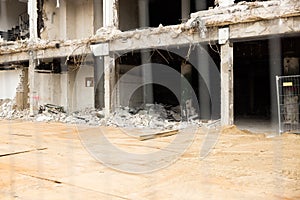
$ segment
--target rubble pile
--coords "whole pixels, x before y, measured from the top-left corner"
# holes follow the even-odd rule
[[[0,113],[0,117],[3,118],[11,118],[15,111],[14,112],[13,105],[13,101],[11,101],[7,99],[6,100],[2,100],[1,102],[0,111],[1,111]]]
[[[160,104],[146,104],[140,107],[136,108],[123,107],[117,108],[115,110],[106,120],[104,117],[104,111],[92,108],[88,108],[68,114],[64,111],[63,107],[55,105],[49,104],[40,107],[38,114],[30,117],[29,110],[18,111],[14,109],[14,101],[10,100],[0,101],[0,118],[5,119],[20,119],[41,122],[59,122],[73,124],[82,124],[94,126],[98,126],[100,125],[120,127],[140,128],[144,128],[144,127],[163,130],[168,129],[180,129],[185,128],[189,123],[200,126],[204,125],[198,120],[189,120],[189,122],[181,122],[181,110],[179,106],[173,107]]]
[[[117,109],[107,120],[106,124],[110,126],[127,127],[134,127],[141,128],[146,127],[150,128],[169,129],[179,126],[181,124],[177,121],[180,121],[180,114],[177,113],[171,110],[166,110],[164,106],[160,104],[147,104],[143,107],[135,109],[131,109],[127,107],[122,107]],[[178,117],[179,114],[179,119]]]

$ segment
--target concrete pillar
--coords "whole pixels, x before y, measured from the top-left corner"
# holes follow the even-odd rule
[[[30,40],[36,40],[37,37],[38,39],[37,28],[37,21],[38,17],[37,8],[37,0],[28,0],[28,8],[29,22],[29,26]]]
[[[197,49],[198,59],[197,58],[198,68],[201,76],[198,81],[199,85],[199,91],[198,89],[199,94],[199,98],[200,118],[203,119],[211,119],[211,104],[210,97],[208,91],[209,88],[211,87],[210,78],[211,75],[209,71],[209,59],[208,54],[205,54],[202,49]],[[207,46],[204,47],[204,49],[207,50]]]
[[[139,0],[139,26],[142,27],[148,27],[149,25],[149,0]],[[153,87],[152,85],[148,85],[146,86],[145,86],[143,91],[144,93],[143,97],[144,103],[153,103],[154,99],[153,94]],[[143,70],[143,81],[146,82],[152,82],[153,78],[152,73],[152,68],[150,67],[144,67]],[[141,52],[141,58],[142,64],[145,64],[151,62],[150,58],[151,58],[150,52]]]
[[[278,116],[277,97],[276,82],[276,78],[274,78],[278,75],[281,75],[282,55],[281,54],[281,39],[279,38],[273,38],[269,40],[269,58],[270,66],[269,71],[270,69],[270,102],[271,106],[270,111],[272,125],[273,129],[278,128]]]
[[[227,125],[232,125],[234,122],[234,111],[233,98],[234,100],[233,91],[233,47],[228,40],[225,44],[221,45],[221,124],[222,126]]]
[[[30,51],[29,54],[29,68],[28,72],[29,80],[29,88],[30,106],[30,116],[33,116],[37,114],[38,112],[38,97],[39,99],[36,89],[36,77],[35,73],[36,63],[36,52],[32,51]]]
[[[114,58],[109,56],[105,56],[104,59],[104,100],[105,112],[105,116],[106,118],[109,117],[111,110],[113,106],[110,104],[112,104],[111,99],[111,94],[114,81],[114,76],[115,62]]]
[[[112,107],[111,96],[112,88],[115,82],[115,61],[113,57],[108,56],[104,56],[104,94],[105,118],[109,117]],[[118,13],[118,7],[119,3],[118,0],[103,0],[103,26],[106,27],[113,27],[118,28],[119,26]]]
[[[104,62],[103,57],[94,57],[95,64],[94,73],[94,83],[95,101],[95,107],[98,108],[103,108],[104,106]]]
[[[67,86],[67,113],[70,113],[74,111],[74,108],[77,102],[76,101],[76,95],[75,82],[76,78],[77,70],[68,69],[67,80],[68,85]]]
[[[29,78],[29,87],[30,107],[30,115],[32,116],[38,113],[38,104],[37,99],[38,101],[38,95],[36,91],[36,86],[35,82],[36,76],[35,78],[36,58],[36,52],[31,50],[29,52],[29,68],[28,72]],[[31,45],[35,42],[38,37],[37,30],[37,21],[38,17],[37,8],[37,0],[28,0],[28,5],[29,25],[30,41],[30,45]]]
[[[195,3],[196,12],[197,11],[206,10],[207,6],[207,1],[205,0],[196,0]]]
[[[118,12],[118,0],[103,0],[103,26],[106,27],[114,27],[118,28],[119,27]]]
[[[24,68],[26,67],[22,68],[22,71],[20,75],[20,82],[17,88],[16,98],[16,102],[17,110],[22,110],[27,108],[28,102],[28,90],[29,92],[28,85],[28,68]]]
[[[190,0],[181,0],[181,18],[183,21],[187,21],[189,19],[190,11],[190,5],[191,7],[190,3]]]
[[[149,0],[140,0],[138,1],[139,5],[139,26],[142,27],[148,27],[149,25]]]

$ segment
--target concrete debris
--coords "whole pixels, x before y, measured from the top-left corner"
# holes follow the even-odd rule
[[[122,107],[118,108],[106,119],[103,110],[99,110],[92,108],[88,108],[68,114],[64,112],[63,107],[51,104],[47,104],[40,107],[39,114],[33,117],[31,117],[28,110],[19,111],[15,110],[15,104],[13,100],[2,100],[0,103],[0,118],[9,120],[16,119],[20,119],[41,122],[57,122],[73,124],[83,124],[93,126],[112,126],[117,127],[146,128],[165,130],[180,130],[185,128],[189,125],[206,126],[215,122],[216,121],[201,121],[196,118],[194,119],[190,119],[186,122],[181,121],[181,111],[180,106],[168,106],[160,104],[145,104],[144,106],[137,108]]]

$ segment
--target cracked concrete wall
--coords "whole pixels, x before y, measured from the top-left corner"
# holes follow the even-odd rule
[[[37,93],[38,105],[53,104],[63,106],[66,111],[71,112],[84,109],[85,108],[94,108],[94,88],[91,84],[88,88],[86,85],[86,78],[93,78],[94,74],[94,67],[87,65],[82,65],[78,71],[74,71],[71,69],[67,72],[59,74],[47,73],[36,73],[36,78],[39,83],[37,87]]]
[[[95,97],[94,92],[94,83],[88,81],[90,79],[94,80],[94,66],[86,65],[81,65],[80,68],[76,73],[74,81],[74,88],[70,88],[72,93],[72,111],[81,110],[87,108],[94,108],[94,101]],[[87,84],[92,84],[90,85]]]
[[[54,40],[63,40],[74,39],[87,38],[94,34],[94,9],[93,0],[80,0],[76,1],[70,0],[61,0],[58,8],[56,4],[56,1],[44,0],[44,20],[45,26],[44,30],[41,35],[41,39]]]
[[[49,104],[53,104],[62,106],[65,108],[67,108],[67,78],[67,73],[58,74],[46,73],[36,73],[36,78],[39,83],[36,90],[37,92],[38,104],[40,105]]]

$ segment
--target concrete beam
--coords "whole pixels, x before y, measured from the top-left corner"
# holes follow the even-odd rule
[[[159,28],[151,29],[139,30],[128,32],[124,34],[120,34],[120,37],[110,41],[110,51],[125,51],[137,49],[158,48],[169,46],[177,46],[195,43],[214,41],[218,40],[218,29],[214,28],[208,29],[206,38],[201,38],[199,33],[197,32],[182,31],[180,26],[176,25],[175,26],[171,26]]]
[[[227,41],[228,42],[223,45],[221,45],[221,125],[223,126],[228,125],[232,125],[234,122],[234,115],[233,98],[234,100],[233,91],[233,46]]]
[[[148,29],[123,32],[118,32],[113,35],[108,34],[107,37],[96,37],[89,40],[83,40],[79,41],[75,40],[71,41],[59,42],[60,46],[59,48],[55,48],[55,41],[47,45],[36,44],[34,48],[37,53],[37,58],[66,57],[72,55],[76,55],[84,53],[91,53],[89,46],[89,42],[97,43],[110,42],[110,52],[119,51],[128,51],[136,49],[157,48],[172,46],[177,46],[195,43],[203,43],[218,40],[218,27],[207,28],[206,37],[201,39],[199,32],[195,32],[192,30],[183,30],[185,26],[177,25],[172,26],[162,27]],[[263,20],[238,24],[233,24],[229,26],[230,30],[230,36],[229,40],[233,42],[238,41],[260,39],[265,39],[273,35],[279,36],[282,35],[291,35],[300,33],[300,16],[295,17],[281,18],[267,20]],[[0,62],[3,63],[27,60],[29,60],[28,53],[29,49],[26,44],[20,44],[20,47],[7,47],[9,46],[0,47]]]
[[[67,57],[75,55],[88,54],[92,53],[88,45],[84,43],[77,43],[76,45],[76,41],[73,42],[75,43],[71,45],[61,46],[65,44],[63,44],[58,48],[55,47],[55,43],[54,45],[45,46],[41,45],[37,45],[30,48],[26,47],[27,48],[20,47],[19,46],[20,50],[16,52],[12,51],[12,53],[8,53],[8,51],[2,54],[0,50],[0,63],[18,62],[21,61],[28,61],[30,57],[28,53],[30,49],[34,49],[36,53],[37,59],[49,58],[60,57]],[[13,48],[12,49],[16,50],[19,48],[17,47]],[[61,43],[56,43],[59,44]]]
[[[296,16],[298,17],[280,18],[268,20],[264,20],[255,22],[251,22],[239,24],[234,24],[229,26],[230,28],[230,37],[231,41],[239,41],[253,39],[267,39],[268,37],[276,35],[276,37],[282,35],[300,34],[300,16]]]
[[[254,22],[264,20],[269,20],[281,18],[295,17],[300,15],[300,1],[291,1],[283,2],[276,0],[278,1],[274,1],[260,2],[259,1],[253,2],[244,2],[232,6],[224,7],[218,7],[214,9],[203,11],[198,12],[191,14],[191,18],[189,21],[190,24],[194,19],[198,18],[204,21],[207,27],[222,26],[226,26],[234,24],[238,24],[250,22]]]

